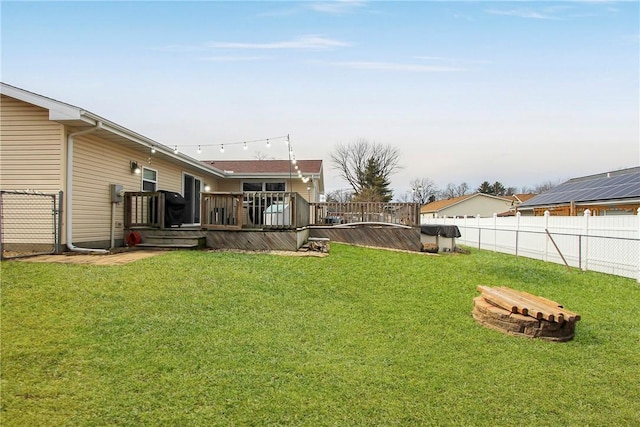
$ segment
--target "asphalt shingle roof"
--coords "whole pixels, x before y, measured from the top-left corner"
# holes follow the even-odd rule
[[[288,160],[239,160],[219,161],[205,161],[204,163],[208,164],[220,170],[227,171],[233,171],[234,174],[288,174],[292,171],[297,173]],[[322,160],[298,160],[296,164],[303,174],[319,174],[322,169]]]

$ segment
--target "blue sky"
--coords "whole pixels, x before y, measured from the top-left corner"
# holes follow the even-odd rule
[[[259,153],[272,158],[288,158],[284,143],[270,148],[254,142],[246,152],[233,142],[258,140],[289,134],[298,159],[324,159],[327,191],[346,187],[333,170],[328,156],[334,145],[364,139],[398,147],[403,168],[391,178],[396,197],[406,191],[414,178],[430,178],[439,187],[466,182],[474,189],[484,180],[519,187],[640,165],[640,57],[639,2],[591,1],[549,2],[463,1],[415,2],[342,1],[334,2],[14,2],[2,1],[1,81],[81,107],[202,160],[254,158]],[[221,154],[219,144],[228,144]]]

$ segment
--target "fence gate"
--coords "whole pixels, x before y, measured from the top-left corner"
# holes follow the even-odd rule
[[[55,194],[48,194],[29,191],[12,191],[0,190],[0,237],[1,259],[13,258],[56,253],[60,252],[61,210],[62,192]]]

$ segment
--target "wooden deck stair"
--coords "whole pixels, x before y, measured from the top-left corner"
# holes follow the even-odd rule
[[[202,233],[173,233],[170,231],[165,232],[159,232],[152,234],[145,235],[143,242],[139,243],[136,247],[150,248],[173,249],[193,249],[204,248],[206,243],[206,239]]]

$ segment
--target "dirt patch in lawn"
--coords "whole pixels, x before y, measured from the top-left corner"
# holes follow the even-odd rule
[[[167,251],[149,250],[133,250],[107,254],[68,253],[57,255],[43,255],[16,259],[13,261],[28,262],[55,263],[77,264],[100,265],[124,265],[142,259],[167,253]]]

